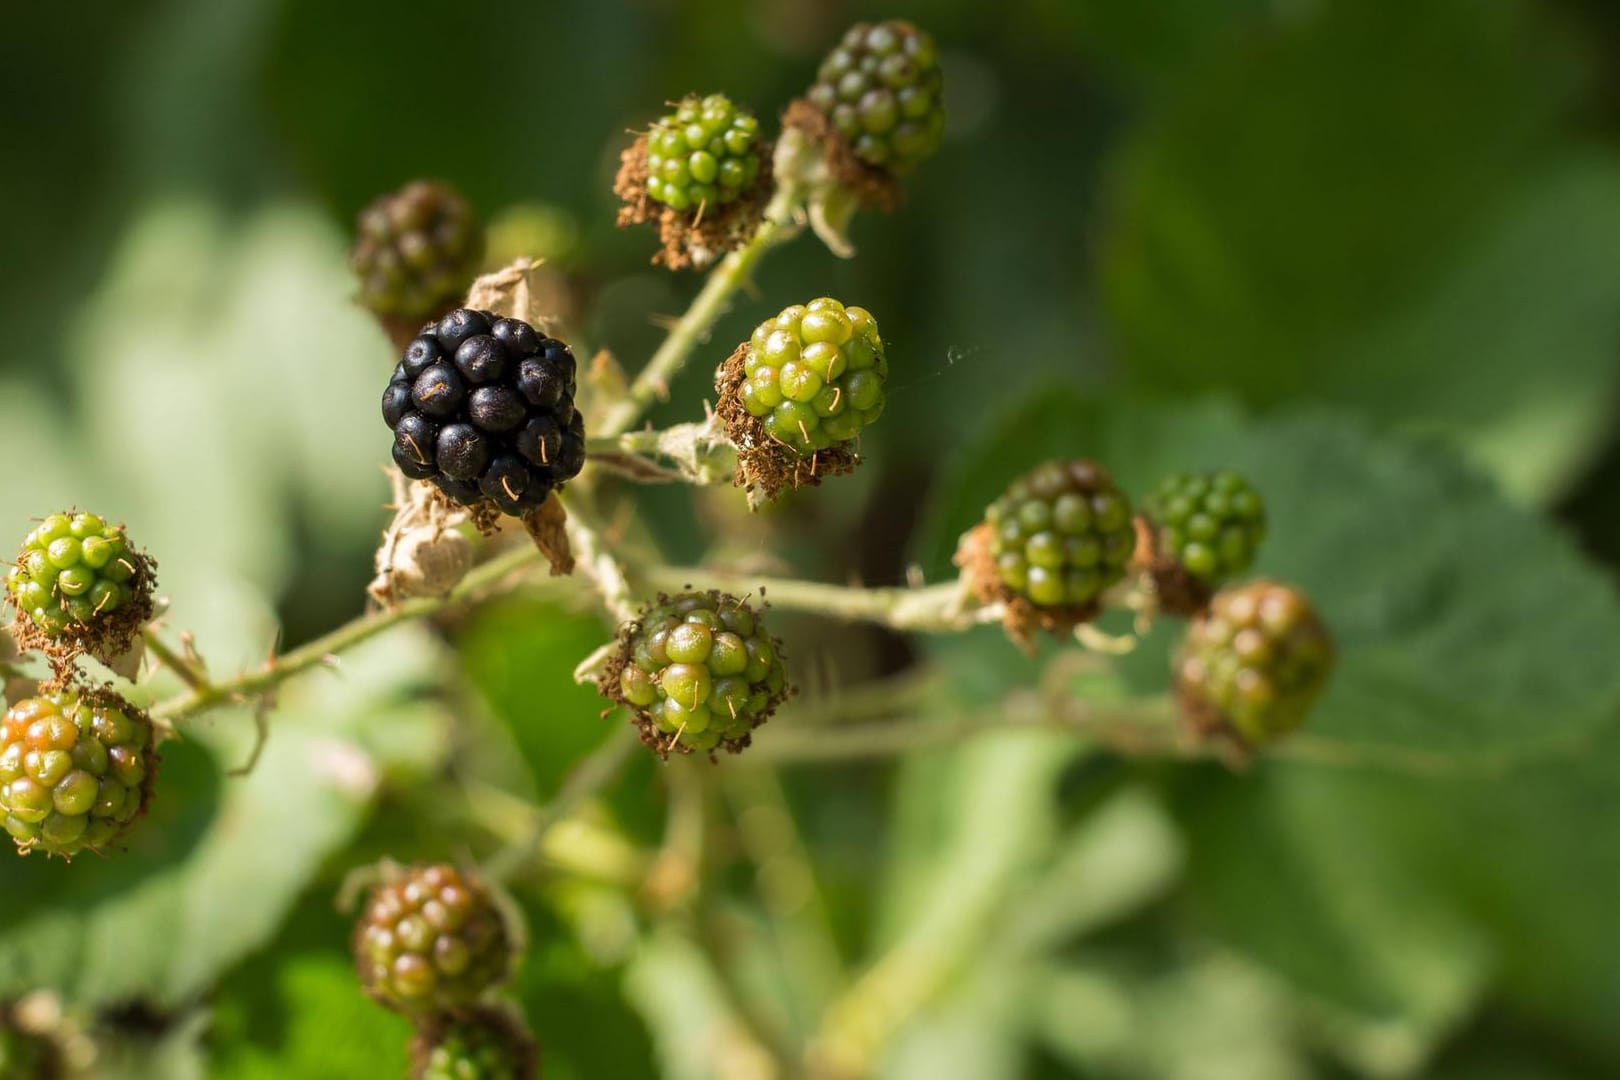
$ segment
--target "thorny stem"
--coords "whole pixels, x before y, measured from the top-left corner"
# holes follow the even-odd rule
[[[399,624],[473,599],[508,575],[540,560],[540,553],[528,544],[498,556],[471,571],[448,596],[441,598],[416,598],[391,608],[362,616],[268,663],[262,668],[222,682],[208,682],[182,695],[158,703],[149,712],[153,719],[173,724],[183,722],[207,710],[262,694],[297,674],[319,665],[334,666],[338,655]]]
[[[665,395],[669,383],[680,372],[695,349],[705,342],[709,333],[727,311],[731,297],[744,285],[755,266],[767,251],[797,233],[796,219],[806,191],[799,182],[783,178],[766,208],[759,227],[747,244],[727,254],[715,267],[686,313],[677,321],[643,370],[634,379],[625,398],[613,405],[598,426],[598,436],[611,437],[630,430],[650,405]]]
[[[174,672],[182,681],[195,690],[203,690],[208,684],[206,673],[190,660],[170,648],[153,628],[149,627],[141,633],[147,651],[158,663]]]

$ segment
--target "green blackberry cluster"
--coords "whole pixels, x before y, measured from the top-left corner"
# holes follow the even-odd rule
[[[1269,581],[1258,581],[1218,591],[1207,609],[1193,619],[1173,668],[1177,695],[1185,715],[1196,728],[1206,731],[1229,729],[1251,745],[1258,745],[1299,727],[1324,688],[1334,662],[1334,645],[1307,598],[1295,588]]]
[[[766,633],[758,612],[739,598],[711,590],[661,598],[644,615],[621,631],[622,650],[602,685],[604,695],[634,710],[645,741],[666,754],[672,749],[706,751],[722,747],[736,753],[748,745],[752,729],[763,723],[790,692],[779,642]]]
[[[74,630],[83,631],[112,623],[120,614],[151,602],[148,561],[131,547],[122,526],[110,525],[96,515],[58,513],[46,517],[26,538],[16,564],[7,572],[7,593],[23,617],[49,639]]]
[[[371,894],[355,933],[354,950],[359,976],[366,991],[379,1002],[406,1015],[450,1011],[473,1005],[488,990],[508,978],[513,962],[513,940],[502,914],[484,885],[447,864],[391,869]]]
[[[521,1021],[509,1009],[484,1006],[461,1014],[436,1016],[422,1027],[412,1047],[412,1080],[530,1080],[537,1075],[537,1052],[533,1039]]]
[[[986,520],[996,579],[1004,590],[1041,608],[1083,608],[1095,605],[1104,590],[1121,579],[1133,554],[1135,539],[1130,502],[1102,466],[1087,460],[1046,462],[1015,482],[987,509]]]
[[[760,174],[764,147],[757,118],[719,93],[705,97],[689,96],[671,113],[653,125],[647,137],[647,193],[651,198],[681,213],[730,204],[752,188]]]
[[[1144,510],[1155,531],[1157,554],[1174,560],[1192,576],[1212,586],[1244,573],[1252,564],[1266,533],[1265,507],[1259,494],[1241,475],[1230,471],[1199,474],[1179,474],[1166,479],[1149,499]]]
[[[861,162],[897,175],[906,174],[939,148],[944,132],[943,79],[932,37],[906,21],[891,20],[874,25],[858,23],[823,61],[807,98],[844,138]]]
[[[882,414],[888,365],[877,325],[868,310],[823,297],[804,305],[792,305],[754,329],[742,364],[746,378],[739,389],[740,402],[748,414],[760,422],[765,437],[802,458],[851,440]]]
[[[445,183],[417,179],[396,192],[380,196],[359,215],[356,241],[350,256],[351,267],[360,282],[359,299],[364,306],[381,316],[417,320],[436,317],[466,291],[478,268],[484,250],[484,228],[461,195]]]
[[[84,850],[100,851],[127,830],[147,806],[158,763],[150,720],[126,702],[110,694],[82,695],[66,689],[19,701],[0,720],[0,805],[6,830],[23,853],[36,849],[68,858]]]

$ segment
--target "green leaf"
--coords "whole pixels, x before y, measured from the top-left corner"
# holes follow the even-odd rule
[[[251,985],[238,984],[221,1000],[215,1024],[215,1061],[211,1075],[221,1080],[276,1080],[283,1077],[342,1078],[367,1076],[394,1077],[406,1074],[411,1027],[406,1020],[374,1003],[360,991],[352,961],[344,951],[328,950],[279,954]]]
[[[445,717],[440,707],[411,697],[434,677],[440,655],[423,630],[415,628],[395,632],[345,655],[340,675],[319,672],[289,686],[269,719],[271,735],[252,774],[239,780],[219,774],[246,761],[252,734],[251,715],[241,710],[221,712],[186,728],[193,740],[167,746],[152,814],[129,835],[128,851],[105,860],[83,857],[70,865],[37,857],[8,864],[0,911],[0,996],[43,988],[55,989],[70,1003],[86,1006],[141,999],[163,1008],[187,1001],[211,984],[223,969],[268,940],[321,863],[353,838],[386,775],[397,769],[419,774],[443,755]]]
[[[1124,360],[1144,385],[1177,393],[1230,390],[1257,404],[1307,397],[1351,407],[1382,423],[1436,427],[1456,436],[1520,496],[1542,499],[1582,461],[1610,414],[1620,332],[1620,159],[1569,131],[1565,118],[1580,69],[1573,43],[1523,3],[1367,1],[1326,5],[1234,44],[1184,82],[1166,110],[1124,146],[1114,176],[1119,209],[1103,248],[1105,298]]]
[[[1339,663],[1327,693],[1295,748],[1421,765],[1424,754],[1488,764],[1505,756],[1550,752],[1587,736],[1620,710],[1620,605],[1608,580],[1584,562],[1565,538],[1507,500],[1436,442],[1372,438],[1363,427],[1328,412],[1286,412],[1248,423],[1231,407],[1092,400],[1057,386],[1007,416],[967,454],[934,513],[932,563],[943,561],[954,537],[971,525],[1014,474],[1048,457],[1095,456],[1137,497],[1175,470],[1233,467],[1247,473],[1266,499],[1272,527],[1255,572],[1300,585],[1312,596],[1340,645]],[[1175,622],[1164,619],[1157,633],[1123,665],[1140,692],[1164,691]]]

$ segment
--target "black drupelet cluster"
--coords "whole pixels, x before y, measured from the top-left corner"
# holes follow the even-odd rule
[[[471,507],[489,502],[503,512],[518,517],[542,505],[553,488],[578,474],[586,457],[583,421],[574,405],[576,361],[566,343],[543,335],[525,322],[471,309],[455,309],[410,342],[382,398],[383,416],[395,435],[393,459],[405,476],[432,481],[452,501]]]

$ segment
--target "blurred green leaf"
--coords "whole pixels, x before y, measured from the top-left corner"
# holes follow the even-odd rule
[[[1419,754],[1486,763],[1503,755],[1551,752],[1589,736],[1620,708],[1620,605],[1608,580],[1584,562],[1563,537],[1506,500],[1437,443],[1371,438],[1361,427],[1327,412],[1282,413],[1250,424],[1229,407],[1091,400],[1055,387],[1001,420],[984,443],[970,449],[934,511],[933,550],[936,561],[1015,474],[1047,457],[1091,456],[1106,464],[1138,498],[1171,471],[1229,467],[1245,472],[1266,498],[1272,527],[1256,572],[1300,585],[1312,596],[1340,644],[1340,662],[1308,733],[1349,754],[1421,764]],[[1161,620],[1161,628],[1124,666],[1140,691],[1157,693],[1166,687],[1172,620]],[[1504,632],[1533,625],[1535,634]]]
[[[293,1076],[303,1080],[351,1080],[362,1077],[393,1077],[405,1075],[411,1031],[410,1023],[367,998],[359,988],[352,961],[344,951],[332,950],[284,954],[251,985],[239,985],[221,1001],[215,1025],[213,1075],[218,1080],[274,1080]],[[277,1021],[271,1041],[258,1041],[271,1017]]]
[[[130,851],[104,861],[85,857],[70,865],[34,858],[6,863],[0,897],[0,996],[42,988],[56,989],[70,1003],[86,1006],[140,999],[162,1008],[186,1001],[210,985],[226,967],[269,939],[295,899],[324,860],[353,838],[385,773],[402,767],[422,772],[443,754],[445,717],[439,706],[409,698],[434,677],[440,655],[422,630],[411,627],[347,653],[339,676],[319,673],[290,686],[269,719],[271,736],[253,773],[241,779],[211,776],[189,743],[164,750],[189,766],[183,778],[160,775],[153,817],[179,810],[187,828],[157,820],[142,821],[130,837]],[[215,769],[235,768],[246,760],[252,728],[250,715],[240,710],[216,713],[186,730],[216,757]],[[188,807],[188,795],[208,800]]]
[[[1379,1],[1321,5],[1244,46],[1229,48],[1183,84],[1165,113],[1126,143],[1113,178],[1119,206],[1104,248],[1105,294],[1124,359],[1143,384],[1177,393],[1229,389],[1258,404],[1307,397],[1348,405],[1381,422],[1435,426],[1455,435],[1523,498],[1545,499],[1587,455],[1610,413],[1620,335],[1620,160],[1575,135],[1565,119],[1581,68],[1573,41],[1527,3]]]

